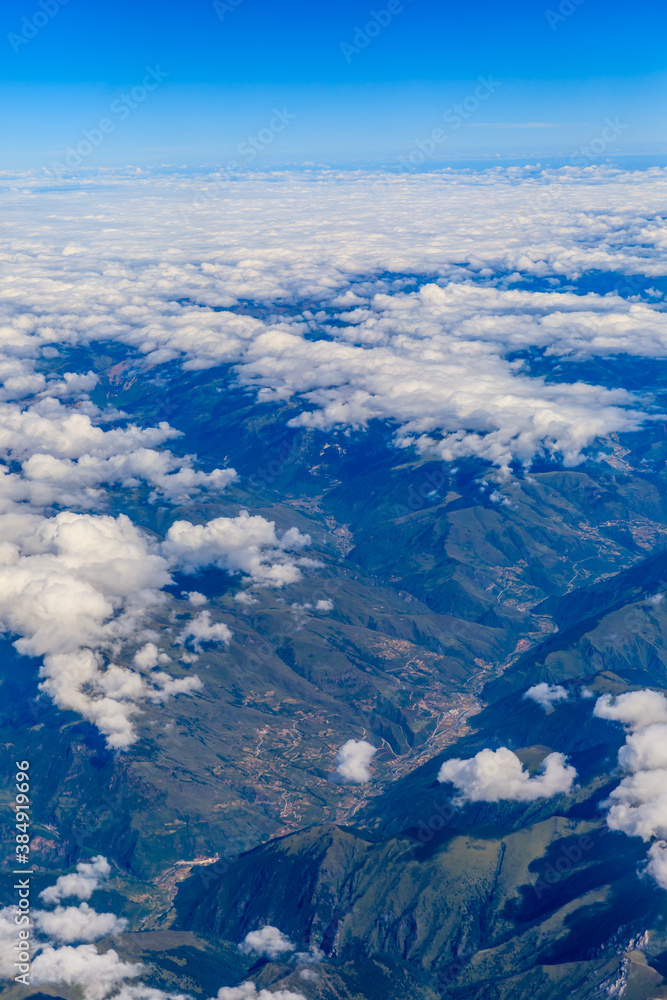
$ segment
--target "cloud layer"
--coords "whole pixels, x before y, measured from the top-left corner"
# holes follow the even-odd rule
[[[9,372],[17,391],[47,391],[29,364],[45,346],[117,340],[142,353],[151,367],[179,358],[187,369],[235,363],[240,381],[258,388],[260,399],[297,397],[303,406],[293,423],[320,428],[363,426],[371,419],[389,420],[397,426],[397,440],[452,458],[475,453],[503,466],[514,458],[527,463],[542,449],[574,462],[598,436],[639,427],[644,417],[642,401],[626,392],[577,381],[556,383],[530,374],[512,352],[539,351],[575,359],[626,353],[651,357],[667,357],[667,320],[653,299],[634,295],[633,276],[667,274],[659,214],[667,185],[665,170],[624,173],[607,167],[554,170],[497,169],[476,175],[452,171],[408,177],[369,173],[279,174],[241,178],[228,186],[211,177],[105,175],[105,189],[86,198],[85,213],[95,207],[95,228],[88,225],[73,193],[38,191],[29,175],[19,181],[49,211],[68,205],[72,238],[59,227],[57,241],[47,228],[26,242],[20,197],[8,192],[5,319],[14,351]],[[559,286],[589,270],[621,274],[617,292],[579,294]],[[155,488],[176,491],[197,473],[154,469]],[[104,461],[110,474],[142,474],[144,460],[120,454]],[[155,209],[142,232],[136,232],[136,208],[150,193]],[[553,283],[555,289],[533,291],[511,287],[522,276]],[[235,309],[242,300],[259,304],[253,316]],[[410,274],[431,277],[422,287],[410,288]],[[154,246],[166,246],[164,262],[154,262]],[[287,318],[275,309],[286,302],[295,305]]]
[[[142,705],[197,690],[197,678],[179,676],[166,651],[139,653],[157,640],[146,624],[174,570],[194,574],[211,564],[258,586],[289,586],[309,563],[300,553],[309,540],[294,527],[280,534],[272,522],[244,511],[200,525],[181,514],[162,542],[108,512],[110,492],[137,491],[149,502],[185,504],[196,493],[215,495],[237,479],[234,469],[199,470],[195,458],[169,450],[180,431],[164,422],[143,428],[91,401],[98,375],[54,365],[72,349],[114,342],[133,354],[132,378],[144,380],[147,395],[159,393],[169,361],[193,370],[226,364],[261,403],[290,399],[290,424],[324,433],[386,421],[394,428],[396,444],[450,460],[476,454],[502,467],[547,452],[575,464],[598,437],[636,429],[655,416],[640,395],[584,381],[531,374],[526,356],[574,360],[617,354],[667,358],[667,319],[661,293],[634,280],[667,275],[661,211],[667,189],[667,171],[630,172],[593,168],[536,171],[531,168],[402,176],[371,172],[247,175],[230,184],[215,177],[108,171],[90,187],[75,179],[47,189],[35,175],[0,175],[6,229],[0,248],[0,624],[23,652],[43,658],[42,688],[61,707],[75,710],[98,727],[116,749],[131,745]],[[205,612],[167,641],[229,643],[229,627]],[[616,276],[609,294],[579,293],[575,281],[588,270]],[[516,288],[520,278],[540,285]]]

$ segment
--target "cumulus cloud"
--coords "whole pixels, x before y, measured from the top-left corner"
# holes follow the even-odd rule
[[[649,850],[648,855],[649,861],[647,867],[647,871],[660,887],[667,890],[667,842],[661,840],[655,842]]]
[[[365,740],[357,741],[351,738],[341,747],[336,756],[336,773],[345,781],[351,783],[365,783],[371,780],[371,774],[370,765],[374,756],[377,752],[377,748]]]
[[[31,981],[35,985],[64,983],[81,986],[86,1000],[104,1000],[123,980],[141,975],[145,967],[140,963],[123,962],[114,948],[100,954],[94,944],[84,944],[76,947],[68,945],[59,948],[47,947],[32,960]]]
[[[223,987],[219,989],[215,1000],[307,1000],[302,994],[287,990],[281,990],[273,991],[266,989],[257,990],[256,986],[252,981],[247,981],[236,987]]]
[[[77,907],[64,907],[58,906],[52,911],[35,911],[34,922],[41,932],[53,940],[67,944],[78,942],[93,942],[101,938],[115,935],[124,931],[127,926],[127,920],[110,913],[98,913],[84,901]]]
[[[99,952],[92,942],[124,932],[128,921],[111,913],[98,913],[84,901],[77,906],[57,906],[51,910],[33,910],[31,981],[37,985],[66,985],[79,987],[85,1000],[103,1000],[113,994],[112,1000],[193,1000],[185,994],[173,994],[138,983],[129,983],[144,972],[143,964],[122,961],[115,949]],[[46,904],[59,904],[61,899],[74,896],[87,900],[110,873],[110,866],[101,854],[88,862],[80,862],[75,873],[59,877],[55,884],[42,891],[39,896]],[[14,906],[0,910],[0,974],[13,977],[17,972],[12,963],[16,960],[13,947],[17,939]]]
[[[222,490],[237,478],[234,469],[217,469],[208,474],[194,469],[192,456],[177,457],[169,449],[156,447],[181,435],[164,421],[156,427],[142,429],[135,425],[105,429],[97,425],[107,416],[94,407],[88,407],[90,413],[74,410],[53,398],[44,398],[24,407],[10,403],[0,404],[0,458],[19,463],[24,477],[33,490],[52,502],[93,504],[99,500],[98,486],[117,483],[127,488],[148,484],[159,494],[173,500],[184,501],[203,488]]]
[[[458,803],[483,801],[492,802],[507,800],[527,802],[569,793],[576,778],[576,771],[571,765],[567,765],[565,756],[560,753],[551,753],[545,758],[537,775],[531,776],[514,752],[502,746],[496,752],[486,748],[470,759],[451,759],[442,764],[438,774],[439,782],[451,782],[459,790]]]
[[[205,566],[216,566],[233,574],[242,573],[255,582],[279,587],[300,580],[301,573],[293,557],[287,553],[302,548],[310,542],[310,537],[291,527],[279,537],[274,523],[258,515],[251,515],[244,509],[236,518],[221,517],[204,524],[193,524],[187,521],[177,521],[169,529],[162,549],[173,564],[192,574]]]
[[[76,872],[61,876],[57,880],[54,886],[49,886],[40,893],[40,897],[46,904],[55,904],[66,898],[75,897],[81,900],[89,900],[94,892],[109,876],[111,872],[110,865],[104,856],[98,855],[89,862],[81,862],[77,864]]]
[[[19,652],[42,658],[41,687],[59,707],[75,711],[97,726],[112,747],[125,748],[136,738],[132,720],[142,702],[163,700],[165,696],[193,689],[192,678],[186,684],[163,673],[145,673],[155,656],[152,644],[143,647],[134,663],[144,674],[113,662],[113,651],[135,640],[149,611],[165,601],[161,589],[171,581],[169,564],[156,545],[125,516],[78,514],[67,511],[50,518],[28,513],[10,512],[0,518],[0,629],[20,636],[14,643]]]
[[[547,683],[543,682],[532,686],[523,695],[524,699],[532,700],[542,707],[546,713],[551,711],[557,703],[568,699],[568,691],[563,687],[559,685],[550,685]]]
[[[207,603],[207,599],[204,594],[196,591],[189,592],[185,592],[182,596],[186,598],[193,606],[201,606]]]
[[[241,591],[234,596],[234,601],[239,604],[247,607],[255,605],[258,603],[258,598],[254,596],[246,591]]]
[[[227,625],[221,622],[211,622],[210,611],[204,611],[191,620],[179,636],[179,640],[184,643],[191,641],[194,648],[199,651],[204,642],[227,644],[231,641],[232,634]]]
[[[254,953],[267,958],[276,959],[283,953],[295,951],[295,945],[276,927],[267,925],[259,929],[248,933],[239,947],[242,952],[249,953]]]
[[[153,643],[149,642],[136,652],[133,659],[135,666],[141,670],[149,670],[157,666],[159,658],[159,651],[157,646]]]
[[[273,522],[243,512],[236,518],[220,518],[201,526],[178,520],[161,543],[136,527],[128,517],[64,511],[50,518],[13,505],[0,518],[0,629],[18,636],[14,643],[19,652],[42,658],[41,687],[59,707],[75,711],[98,727],[111,747],[123,750],[136,740],[135,719],[145,703],[162,703],[166,698],[196,692],[201,682],[195,677],[177,678],[155,668],[170,661],[151,640],[140,646],[124,665],[114,660],[141,635],[147,616],[165,602],[164,587],[171,583],[173,568],[192,573],[210,564],[223,565],[231,572],[245,572],[260,582],[279,586],[301,576],[289,551],[304,546],[310,539],[291,528],[279,538]],[[179,641],[227,643],[232,636],[226,624],[212,622],[208,611],[197,616],[183,631]]]
[[[667,723],[667,699],[663,694],[646,689],[625,693],[615,697],[609,694],[604,694],[597,700],[593,713],[597,717],[624,723],[634,731],[656,723]]]
[[[667,888],[667,868],[664,841],[667,836],[667,699],[662,693],[646,689],[626,693],[615,697],[605,694],[598,699],[594,708],[594,716],[623,723],[626,728],[626,740],[618,755],[619,764],[626,773],[605,804],[608,808],[607,823],[610,829],[621,831],[628,835],[641,837],[646,842],[655,841],[648,853],[649,861],[647,870],[662,887]]]

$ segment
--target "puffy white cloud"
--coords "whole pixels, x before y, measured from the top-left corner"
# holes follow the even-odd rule
[[[103,659],[102,652],[134,640],[148,611],[164,601],[161,588],[170,582],[169,565],[154,543],[126,517],[63,512],[51,518],[19,512],[0,516],[0,629],[20,636],[14,643],[20,652],[43,657],[41,687],[59,707],[74,710],[98,727],[112,747],[124,748],[136,738],[132,720],[142,701],[161,700],[166,693],[190,689],[162,674],[145,676]],[[143,664],[149,654],[145,647],[138,655]]]
[[[626,693],[615,697],[608,694],[599,697],[593,710],[595,716],[623,723],[628,731],[625,742],[618,754],[619,765],[628,773],[611,793],[605,804],[608,808],[607,823],[610,829],[620,831],[630,836],[637,836],[648,842],[656,838],[662,838],[653,844],[648,853],[649,861],[647,870],[660,886],[667,889],[667,855],[663,838],[667,838],[667,699],[662,693],[646,689]]]
[[[159,649],[153,642],[147,643],[136,652],[133,659],[135,666],[141,670],[149,670],[157,666],[159,658]]]
[[[210,611],[203,611],[189,622],[178,638],[184,643],[191,639],[194,648],[199,651],[203,642],[209,642],[226,644],[231,641],[232,634],[227,625],[221,622],[211,622]]]
[[[648,854],[649,860],[647,871],[652,877],[663,889],[667,889],[667,842],[661,840],[654,843],[649,850]]]
[[[646,689],[625,693],[615,697],[609,694],[604,694],[597,700],[593,713],[596,717],[621,722],[635,730],[658,723],[667,723],[667,698],[661,693]]]
[[[619,750],[618,759],[623,769],[630,772],[647,771],[663,768],[667,768],[667,724],[661,723],[655,723],[639,729],[627,736],[625,745]]]
[[[667,837],[667,768],[645,771],[639,771],[624,778],[617,788],[613,790],[607,803],[610,807],[607,818],[607,822],[610,829],[621,831],[631,836],[638,836],[647,841],[654,837]]]
[[[502,800],[531,801],[571,792],[577,772],[571,765],[567,765],[565,756],[560,753],[551,753],[544,760],[538,773],[532,777],[524,768],[518,757],[508,748],[502,747],[495,751],[484,749],[470,759],[450,759],[441,765],[438,775],[439,782],[451,782],[460,791],[457,802],[497,802]]]
[[[294,992],[289,990],[280,990],[274,991],[266,989],[261,989],[258,991],[256,986],[252,981],[247,981],[236,987],[223,987],[219,989],[215,1000],[306,1000],[303,994]]]
[[[260,582],[281,586],[302,574],[288,550],[304,546],[310,539],[291,528],[278,538],[273,522],[243,512],[236,518],[220,518],[201,526],[177,520],[162,544],[137,528],[127,517],[65,511],[48,518],[11,503],[4,515],[0,510],[0,629],[18,636],[14,644],[20,652],[42,657],[41,687],[59,707],[76,711],[99,728],[112,748],[125,749],[136,739],[135,720],[144,702],[160,703],[172,695],[193,693],[201,684],[196,677],[174,678],[155,668],[170,661],[151,640],[137,648],[127,666],[113,660],[141,636],[147,615],[166,600],[161,590],[170,583],[173,566],[190,573],[209,564],[224,565],[232,572],[245,571]],[[197,649],[203,641],[227,643],[232,636],[226,624],[212,622],[207,610],[187,625],[179,641],[193,640]]]
[[[205,566],[213,565],[232,573],[244,573],[253,581],[278,587],[300,580],[301,573],[293,557],[287,553],[302,548],[310,542],[310,537],[291,527],[279,538],[274,523],[258,515],[251,515],[243,509],[235,518],[220,517],[203,524],[193,524],[187,521],[177,521],[169,528],[162,550],[174,565],[191,574]]]
[[[0,975],[11,980],[17,973],[13,963],[18,960],[14,948],[19,942],[19,928],[15,922],[16,912],[15,905],[0,909]]]
[[[534,701],[543,708],[545,712],[551,711],[557,703],[568,699],[568,691],[563,687],[559,685],[550,685],[544,681],[531,687],[524,693],[523,698]]]
[[[328,599],[321,599],[316,602],[315,606],[315,610],[325,613],[329,612],[334,609],[334,604],[332,600]]]
[[[124,932],[128,921],[111,913],[98,913],[84,901],[77,906],[57,906],[51,910],[33,910],[32,955],[31,980],[37,985],[66,985],[80,987],[85,1000],[103,1000],[113,993],[113,1000],[193,1000],[188,995],[168,993],[139,983],[128,983],[127,979],[136,979],[145,969],[141,963],[123,962],[113,948],[101,954],[92,942]],[[100,854],[89,862],[79,863],[76,872],[58,878],[55,884],[42,891],[39,897],[47,904],[59,904],[61,899],[74,896],[86,900],[110,874],[110,865]],[[14,922],[15,907],[0,911],[0,973],[9,976],[15,975],[13,947],[17,940],[17,928]],[[73,942],[85,942],[75,946]]]
[[[258,603],[258,598],[254,596],[246,591],[241,591],[234,596],[234,601],[239,604],[247,607],[255,605]]]
[[[81,986],[86,1000],[103,1000],[125,979],[138,976],[144,969],[143,964],[123,962],[113,948],[104,953],[99,953],[94,944],[84,944],[76,947],[68,945],[59,948],[47,947],[33,959],[31,970],[31,982],[36,985],[65,983]]]
[[[336,772],[344,781],[352,783],[365,783],[371,780],[371,774],[370,765],[374,756],[377,752],[377,748],[365,740],[357,741],[351,738],[341,747],[336,756]]]
[[[201,606],[207,603],[207,598],[202,593],[195,591],[185,592],[182,596],[186,597],[189,602],[194,606]]]
[[[192,469],[192,457],[176,457],[168,449],[155,447],[179,436],[179,432],[163,421],[158,427],[142,429],[134,425],[106,430],[96,425],[107,416],[93,407],[90,413],[74,410],[53,398],[44,398],[26,407],[8,403],[0,404],[0,457],[19,463],[24,477],[31,486],[53,502],[91,504],[99,502],[98,486],[116,483],[128,488],[146,483],[168,499],[183,501],[203,488],[222,490],[237,477],[234,469],[216,470],[208,474]]]
[[[110,913],[98,913],[83,901],[78,907],[64,907],[58,906],[52,911],[35,911],[33,917],[35,924],[42,933],[53,940],[67,944],[78,942],[91,942],[123,932],[127,926],[127,920]]]
[[[89,862],[81,862],[77,864],[76,872],[59,877],[54,886],[49,886],[40,893],[40,897],[46,904],[55,904],[66,898],[76,897],[82,900],[89,900],[94,892],[109,876],[111,872],[111,867],[104,856],[98,855]]]
[[[240,950],[246,953],[254,953],[264,957],[274,959],[287,952],[295,951],[295,945],[276,927],[267,925],[257,930],[249,932],[239,946]]]

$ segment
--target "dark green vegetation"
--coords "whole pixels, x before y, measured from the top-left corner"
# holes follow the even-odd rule
[[[157,628],[194,613],[179,592],[195,588],[209,596],[214,617],[235,633],[229,652],[206,651],[194,668],[204,682],[203,692],[148,711],[140,725],[141,741],[125,754],[112,754],[90,726],[36,698],[38,665],[3,647],[1,714],[9,750],[41,762],[35,790],[40,863],[55,873],[100,852],[113,862],[117,877],[91,903],[129,916],[132,932],[112,946],[147,963],[149,984],[206,997],[249,976],[259,985],[292,989],[313,1000],[466,1000],[604,996],[612,983],[625,979],[628,999],[667,996],[667,897],[640,875],[646,845],[607,830],[600,804],[618,780],[615,755],[624,738],[620,727],[592,718],[592,701],[580,689],[618,692],[633,686],[667,687],[667,602],[652,599],[667,589],[667,444],[661,424],[601,446],[600,453],[573,471],[546,464],[502,480],[496,470],[470,459],[453,468],[392,447],[392,428],[376,425],[363,432],[321,434],[286,427],[297,408],[288,403],[257,405],[254,392],[235,387],[230,371],[148,373],[104,348],[61,361],[63,368],[96,368],[104,375],[97,394],[147,424],[167,419],[184,431],[184,451],[196,451],[204,468],[228,463],[241,474],[235,487],[175,511],[134,495],[130,515],[147,530],[161,535],[178,516],[201,521],[246,508],[313,536],[306,554],[322,561],[284,591],[257,591],[258,603],[246,608],[233,601],[239,582],[219,571],[177,581]],[[580,777],[573,795],[534,803],[477,803],[454,809],[450,790],[435,780],[443,759],[507,745],[533,768],[553,749],[568,754]],[[313,978],[303,979],[293,961],[273,962],[241,955],[236,945],[263,923],[278,926],[304,952],[315,945],[326,953]],[[330,781],[337,749],[351,736],[379,746],[370,785],[342,786]],[[543,680],[565,684],[571,699],[548,714],[521,696],[528,686]],[[295,607],[325,599],[335,605],[329,613]]]

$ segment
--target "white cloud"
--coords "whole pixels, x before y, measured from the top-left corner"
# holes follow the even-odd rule
[[[49,519],[33,513],[11,512],[0,516],[0,628],[20,637],[14,642],[19,652],[43,657],[41,687],[59,707],[75,711],[97,726],[112,747],[125,748],[137,738],[132,721],[142,702],[163,700],[166,695],[194,689],[192,681],[171,680],[167,675],[146,673],[151,647],[138,652],[141,674],[114,663],[109,654],[135,640],[149,611],[164,602],[160,589],[170,582],[169,565],[154,542],[132,524],[128,517],[63,512]]]
[[[151,669],[157,666],[159,657],[159,648],[153,643],[149,642],[136,652],[133,659],[135,666],[142,671]]]
[[[0,404],[0,457],[20,463],[23,476],[33,489],[54,501],[65,503],[94,504],[99,501],[97,489],[100,485],[117,483],[127,488],[147,484],[155,488],[156,493],[174,500],[184,501],[203,488],[223,489],[236,479],[236,471],[216,469],[208,475],[192,468],[192,457],[176,457],[168,449],[155,447],[179,436],[179,432],[163,421],[158,427],[142,429],[134,425],[106,430],[96,425],[107,415],[88,405],[89,412],[74,410],[53,398],[43,398],[23,408],[13,403]]]
[[[54,886],[49,886],[40,893],[40,897],[46,904],[55,904],[66,898],[76,897],[82,900],[89,900],[94,892],[109,876],[111,872],[111,867],[104,856],[98,855],[89,862],[81,862],[77,864],[76,872],[59,877]]]
[[[661,840],[655,842],[648,851],[649,862],[647,867],[647,871],[652,877],[663,889],[667,889],[667,842]]]
[[[351,738],[341,747],[336,756],[336,773],[345,781],[352,783],[365,783],[371,780],[371,774],[370,765],[374,756],[377,752],[377,748],[365,740],[357,741]]]
[[[334,609],[334,604],[332,600],[328,599],[321,599],[316,602],[315,606],[315,610],[326,613]]]
[[[243,512],[236,518],[219,518],[204,526],[178,520],[162,544],[137,528],[128,517],[64,511],[50,518],[11,503],[3,514],[1,504],[2,475],[0,471],[0,629],[18,636],[14,644],[21,653],[42,657],[41,687],[59,707],[76,711],[105,734],[109,746],[123,750],[136,740],[135,720],[144,703],[159,703],[175,695],[193,693],[201,684],[196,677],[174,678],[154,668],[170,661],[151,640],[134,650],[127,666],[113,661],[141,637],[147,615],[166,601],[162,589],[170,583],[174,565],[190,573],[209,564],[224,565],[231,571],[245,571],[264,583],[280,585],[301,576],[288,550],[304,546],[310,539],[291,528],[278,538],[273,522]],[[179,641],[194,640],[196,648],[204,641],[227,643],[232,635],[224,623],[211,623],[209,612],[203,612],[186,627]]]
[[[58,905],[52,910],[32,910],[32,949],[31,982],[36,985],[51,986],[63,984],[80,987],[84,1000],[103,1000],[113,993],[113,1000],[193,1000],[185,994],[171,994],[139,983],[131,984],[126,980],[135,979],[145,970],[142,964],[122,961],[114,948],[100,954],[92,942],[124,931],[128,921],[111,913],[98,913],[84,901],[77,906],[62,907]],[[79,863],[76,872],[59,878],[56,883],[41,892],[40,897],[47,905],[57,903],[63,898],[74,896],[87,900],[110,873],[110,866],[101,854],[89,862]],[[13,977],[17,971],[12,964],[16,959],[14,946],[18,940],[14,906],[0,910],[0,974]],[[74,946],[72,942],[86,942]]]
[[[257,930],[249,932],[239,946],[240,950],[246,953],[254,953],[267,958],[276,959],[283,953],[295,951],[295,945],[276,927],[268,925]]]
[[[239,604],[247,607],[255,605],[259,603],[257,597],[254,596],[246,591],[241,591],[234,596],[234,601]]]
[[[15,922],[16,912],[15,905],[0,909],[0,976],[11,979],[18,973],[13,964],[17,960],[14,948],[19,942],[18,932],[19,928]]]
[[[219,989],[215,1000],[307,1000],[302,994],[287,990],[280,990],[274,991],[266,989],[257,990],[257,988],[253,982],[247,981],[236,987],[223,987]]]
[[[551,711],[557,703],[568,699],[568,691],[563,687],[559,685],[550,685],[544,682],[531,686],[524,694],[523,698],[535,701],[539,705],[547,712]]]
[[[635,772],[624,778],[610,795],[607,804],[610,808],[607,817],[607,822],[610,829],[622,831],[630,836],[638,836],[647,842],[654,837],[667,838],[667,768]]]
[[[314,946],[307,952],[296,952],[293,956],[295,963],[307,965],[318,964],[324,961],[326,957],[324,952],[320,949]]]
[[[122,962],[114,948],[100,954],[94,944],[86,944],[75,947],[67,945],[56,949],[49,945],[33,959],[31,970],[31,983],[36,985],[64,983],[81,986],[86,1000],[103,1000],[125,979],[135,977],[145,970],[141,963]]]
[[[58,906],[52,911],[35,911],[33,917],[35,924],[43,934],[53,940],[67,944],[78,942],[91,942],[123,932],[127,926],[127,920],[110,913],[98,913],[83,901],[78,907],[64,907]]]
[[[644,403],[631,394],[577,381],[556,383],[530,374],[507,353],[533,349],[574,359],[623,353],[667,357],[667,319],[656,303],[619,295],[514,289],[512,278],[577,279],[583,271],[657,275],[667,272],[659,215],[667,186],[667,170],[625,172],[604,166],[556,170],[495,169],[474,174],[452,171],[407,177],[376,173],[272,174],[270,200],[261,177],[248,175],[198,213],[188,202],[182,177],[114,174],[112,204],[108,199],[109,176],[100,195],[88,190],[85,218],[72,192],[68,222],[81,252],[63,259],[61,231],[55,241],[47,223],[26,243],[20,208],[10,216],[3,316],[16,360],[17,393],[34,377],[30,360],[50,346],[116,339],[145,356],[147,369],[178,358],[191,370],[224,363],[236,364],[240,382],[260,388],[260,399],[298,397],[304,405],[296,425],[323,427],[362,425],[375,416],[396,423],[399,443],[412,441],[445,457],[478,453],[504,466],[513,456],[526,463],[542,448],[576,462],[597,436],[639,426]],[[132,223],[136,197],[151,193],[156,212],[141,234]],[[34,191],[45,219],[62,206],[63,192]],[[327,327],[332,307],[346,323],[329,326],[329,343],[304,337],[313,328]],[[288,320],[274,312],[277,303],[308,301],[308,309]],[[266,306],[262,319],[234,312],[237,302],[250,299]],[[431,276],[431,283],[413,291],[391,273]],[[165,231],[171,235],[169,260],[155,264],[152,248],[163,243]],[[191,261],[214,242],[216,249],[197,266]],[[6,190],[6,201],[19,207],[21,195]],[[28,175],[21,178],[21,191],[38,182]],[[187,227],[178,223],[183,208],[189,212]],[[39,372],[32,390],[44,389]]]
[[[291,527],[279,537],[274,523],[258,515],[251,515],[243,509],[236,518],[221,517],[204,524],[193,524],[187,521],[177,521],[169,529],[162,549],[173,565],[178,566],[186,572],[193,573],[205,566],[213,565],[232,573],[245,573],[253,581],[278,587],[300,580],[301,573],[294,559],[288,552],[301,549],[310,542],[310,537]]]
[[[191,370],[227,363],[261,402],[291,399],[294,425],[322,429],[362,427],[375,418],[394,426],[397,444],[449,459],[473,453],[505,466],[513,457],[527,463],[542,449],[576,463],[596,437],[641,426],[648,404],[641,396],[580,381],[534,376],[512,353],[540,352],[548,358],[584,359],[618,353],[667,358],[667,316],[658,297],[515,289],[512,274],[561,282],[591,270],[657,276],[665,274],[663,229],[657,222],[667,187],[667,170],[627,171],[600,169],[454,171],[405,177],[376,173],[273,173],[269,199],[265,179],[250,174],[200,213],[191,206],[184,177],[110,172],[103,188],[87,190],[85,211],[77,187],[49,192],[34,175],[0,177],[0,191],[7,205],[0,292],[0,627],[18,637],[18,650],[43,657],[42,686],[59,706],[75,710],[99,727],[114,748],[132,744],[142,704],[195,689],[196,681],[151,672],[145,623],[175,567],[191,573],[211,564],[263,586],[286,586],[317,562],[299,555],[308,537],[246,512],[197,525],[181,518],[161,546],[126,520],[106,516],[111,489],[122,510],[122,491],[148,491],[150,500],[185,502],[197,491],[220,491],[235,481],[234,469],[199,470],[193,456],[178,456],[169,447],[180,431],[166,423],[141,428],[119,412],[99,409],[88,397],[97,380],[143,380],[146,396],[162,394],[165,361],[177,360]],[[98,375],[86,370],[51,376],[48,365],[74,348],[113,341],[134,354]],[[136,198],[150,195],[156,210],[139,232],[134,224]],[[240,301],[257,302],[257,316],[235,311]],[[169,254],[157,263],[153,249],[162,244],[169,233]],[[409,284],[409,275],[429,278],[420,288]],[[182,209],[189,211],[189,226],[178,224]],[[114,536],[128,557],[114,555]],[[47,219],[59,216],[57,236]]]
[[[667,723],[667,699],[663,694],[646,689],[625,693],[615,697],[609,694],[604,694],[597,700],[593,713],[597,717],[624,723],[634,730],[658,723]]]
[[[667,857],[664,841],[667,836],[667,699],[662,693],[646,689],[630,692],[614,697],[608,694],[599,697],[594,708],[594,716],[624,723],[627,731],[625,743],[618,753],[619,765],[628,773],[611,793],[605,804],[608,808],[607,823],[610,829],[620,831],[630,836],[637,836],[648,842],[658,837],[649,850],[648,872],[662,888],[667,888]]]
[[[202,593],[195,591],[189,592],[184,592],[183,597],[186,597],[189,602],[194,606],[202,606],[207,603],[207,598]]]
[[[667,723],[655,723],[643,727],[627,736],[625,744],[619,751],[618,760],[623,769],[630,772],[649,771],[667,767]]]
[[[203,642],[227,644],[231,641],[232,634],[227,625],[221,622],[211,622],[209,611],[203,611],[188,623],[180,635],[178,640],[184,643],[191,639],[195,650],[199,651]]]
[[[531,801],[571,792],[577,772],[571,765],[567,765],[565,756],[560,753],[551,753],[543,760],[539,773],[531,777],[515,754],[507,748],[502,747],[495,751],[484,749],[468,760],[452,759],[442,764],[438,774],[439,782],[451,782],[459,791],[458,802],[497,802],[502,800]]]

